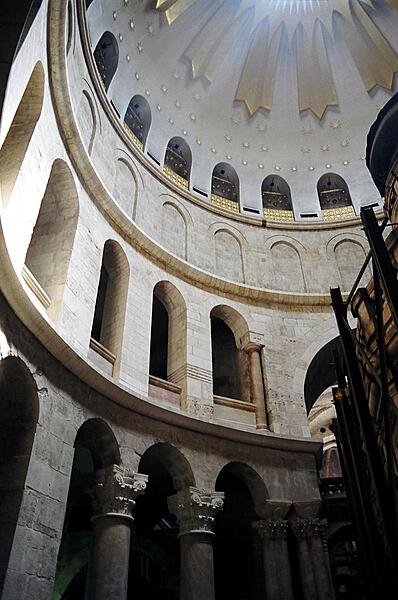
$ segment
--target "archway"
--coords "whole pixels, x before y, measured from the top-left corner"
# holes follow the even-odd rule
[[[213,308],[210,314],[211,328],[213,379],[213,395],[237,400],[250,401],[250,390],[248,368],[248,355],[242,348],[243,341],[248,334],[248,327],[243,317],[232,308],[220,305]]]
[[[91,348],[95,350],[104,358],[113,365],[113,375],[117,374],[120,364],[120,358],[122,347],[129,278],[129,265],[128,260],[120,244],[113,240],[107,240],[104,246],[101,268],[91,333]]]
[[[130,101],[124,119],[124,123],[127,129],[127,131],[134,144],[142,150],[144,150],[151,123],[151,110],[148,102],[142,95],[135,95]]]
[[[213,170],[211,184],[211,203],[234,212],[240,212],[240,202],[239,179],[235,169],[227,163],[218,163]]]
[[[339,175],[335,173],[324,173],[317,182],[317,192],[324,220],[331,221],[355,216],[355,212],[353,207],[349,189],[344,179]]]
[[[58,159],[53,164],[43,199],[25,259],[25,265],[30,272],[49,297],[51,303],[48,310],[49,315],[55,320],[58,315],[61,307],[77,225],[79,210],[78,195],[72,174],[67,164]]]
[[[149,373],[156,377],[176,383],[180,382],[179,373],[186,363],[187,357],[187,326],[186,305],[182,295],[173,284],[167,281],[161,281],[156,284],[153,291],[153,298],[151,332],[150,359]]]
[[[273,174],[266,177],[263,181],[261,190],[263,211],[264,218],[277,221],[294,221],[294,215],[292,205],[291,193],[289,185],[283,178],[278,175]]]
[[[167,498],[182,489],[195,484],[195,479],[191,468],[187,460],[179,450],[170,444],[161,442],[150,446],[144,453],[139,464],[139,472],[149,475],[148,483],[145,493],[137,499],[136,512],[136,534],[131,552],[130,573],[134,570],[134,577],[130,575],[130,581],[135,582],[130,586],[128,597],[132,599],[139,596],[148,600],[157,600],[161,598],[167,600],[175,600],[178,596],[179,547],[178,532],[178,526],[175,516],[171,514],[168,507]]]
[[[101,37],[94,51],[94,59],[98,69],[105,91],[107,91],[117,69],[119,58],[119,50],[117,41],[114,35],[107,30]]]
[[[3,205],[6,206],[10,198],[28,147],[42,110],[44,94],[44,70],[41,62],[37,62],[33,70],[9,129],[0,151],[0,178],[1,194]]]
[[[8,357],[0,361],[0,420],[2,424],[2,434],[0,438],[0,525],[1,533],[0,556],[0,594],[2,589],[12,546],[25,487],[25,483],[39,415],[39,403],[36,384],[29,370],[22,360],[16,357]]]
[[[190,177],[192,161],[192,152],[187,142],[183,138],[177,137],[173,137],[169,142],[166,149],[163,171],[166,175],[181,186],[187,189],[189,188]]]
[[[92,491],[94,484],[96,471],[121,462],[119,449],[115,436],[107,423],[97,418],[86,421],[77,432],[74,446],[75,450],[66,509],[63,531],[58,557],[53,600],[72,600],[85,597],[92,532],[92,518],[94,514],[92,502]]]
[[[257,564],[253,551],[254,544],[252,523],[260,517],[268,495],[266,487],[262,479],[254,469],[243,463],[233,462],[224,466],[217,477],[215,489],[224,492],[225,497],[223,510],[216,517],[216,533],[214,551],[215,585],[217,600],[252,600],[256,598],[265,596],[262,586],[264,579],[263,567],[260,560]],[[261,513],[256,512],[256,505]]]

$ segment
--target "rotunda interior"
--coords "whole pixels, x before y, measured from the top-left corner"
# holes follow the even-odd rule
[[[398,560],[397,491],[398,459],[398,338],[396,208],[398,193],[398,5],[396,0],[24,0],[4,0],[0,65],[0,508],[0,597],[5,600],[132,600],[377,600],[398,584],[394,566]]]

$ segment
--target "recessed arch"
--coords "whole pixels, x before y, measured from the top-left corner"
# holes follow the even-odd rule
[[[37,62],[33,70],[21,99],[19,105],[0,151],[0,187],[3,206],[6,206],[10,198],[17,179],[28,147],[42,110],[44,95],[44,86],[45,78],[43,66],[41,62]]]
[[[269,493],[266,486],[265,482],[255,469],[245,463],[234,461],[223,466],[220,473],[229,473],[241,480],[246,486],[250,493],[254,508],[259,518],[266,516],[266,501],[269,497]]]
[[[161,465],[168,473],[172,479],[175,492],[186,488],[190,486],[196,486],[196,481],[193,471],[189,462],[182,452],[168,442],[158,442],[149,447],[142,456],[140,461],[138,471],[141,473],[147,473],[151,466],[156,463]]]
[[[103,469],[114,464],[121,465],[121,460],[119,447],[115,436],[109,425],[103,420],[99,418],[93,418],[87,420],[82,424],[77,432],[74,444],[75,449],[79,445],[83,447],[90,452],[92,459],[94,470]]]
[[[177,136],[172,138],[168,143],[165,154],[164,165],[163,169],[166,175],[184,188],[189,189],[190,178],[192,162],[192,153],[189,145],[185,139]]]
[[[213,168],[211,183],[211,199],[212,203],[225,209],[235,212],[240,212],[240,187],[239,178],[234,168],[229,163],[219,163]]]
[[[0,471],[1,475],[0,496],[0,527],[1,531],[0,558],[0,596],[3,585],[18,519],[20,509],[23,498],[26,478],[34,441],[39,414],[39,402],[36,383],[28,368],[20,358],[14,356],[10,356],[0,360],[0,418],[2,425],[2,434],[0,438]]]
[[[54,599],[74,597],[84,597],[88,572],[92,534],[92,519],[94,514],[93,499],[93,488],[98,470],[121,464],[119,447],[113,432],[107,423],[99,418],[92,418],[84,422],[80,427],[77,432],[74,444],[74,454],[63,529],[58,557],[54,588]]]
[[[73,176],[68,166],[64,161],[57,159],[53,164],[27,252],[25,260],[26,266],[50,298],[51,303],[48,309],[49,314],[54,320],[58,317],[62,303],[77,226],[79,211],[79,204],[77,191]]]
[[[215,526],[214,563],[216,597],[229,598],[254,598],[253,558],[253,523],[258,517],[254,504],[253,493],[259,492],[259,496],[264,498],[263,506],[265,503],[266,494],[262,493],[259,477],[251,467],[242,463],[230,463],[221,469],[215,484],[215,489],[225,495],[223,510],[217,516]]]
[[[220,305],[213,308],[210,313],[211,329],[212,357],[213,385],[213,394],[217,396],[246,401],[250,401],[248,371],[248,355],[242,348],[248,337],[249,330],[246,321],[236,310],[224,305]]]
[[[169,281],[161,281],[156,284],[153,290],[153,301],[151,331],[150,362],[149,373],[154,376],[180,385],[182,369],[186,364],[187,358],[187,311],[185,301],[180,291]]]
[[[124,123],[127,128],[127,131],[134,144],[142,150],[144,151],[152,119],[150,106],[147,100],[142,95],[134,95],[130,101],[124,117]]]
[[[280,176],[272,173],[263,180],[261,189],[263,212],[265,218],[271,220],[293,221],[294,217],[290,187],[286,181]]]
[[[106,92],[117,70],[119,58],[119,50],[117,41],[114,35],[110,32],[106,30],[101,37],[94,51],[94,59],[98,69],[98,70]]]
[[[305,378],[304,387],[304,397],[307,411],[307,415],[314,404],[321,394],[331,386],[336,385],[337,381],[334,358],[335,352],[340,358],[342,354],[340,342],[340,337],[336,336],[319,349],[311,361],[308,367]]]
[[[240,237],[235,232],[228,228],[223,227],[214,231],[214,239],[215,265],[217,274],[228,279],[244,283],[245,281],[245,273],[242,243]]]
[[[306,286],[300,253],[294,244],[284,240],[277,240],[272,244],[270,248],[273,270],[273,280],[272,285],[277,287],[280,291],[286,291],[299,292],[306,291]]]
[[[320,206],[323,214],[324,220],[335,220],[355,216],[350,193],[348,186],[344,179],[336,173],[329,172],[322,175],[319,179],[317,185],[317,190]]]
[[[107,240],[104,245],[101,268],[91,333],[91,338],[112,354],[114,363],[113,375],[117,375],[119,370],[123,338],[130,269],[127,257],[119,243],[114,240]]]

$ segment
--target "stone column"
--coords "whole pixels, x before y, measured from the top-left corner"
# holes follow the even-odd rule
[[[214,525],[215,514],[223,507],[224,496],[223,492],[208,492],[191,486],[187,489],[182,490],[168,499],[169,510],[177,517],[180,529],[180,600],[215,600],[213,553]]]
[[[299,564],[303,593],[306,600],[334,600],[334,594],[327,557],[322,542],[322,536],[326,527],[326,520],[317,518],[307,518],[305,519],[297,519],[291,523],[292,531],[296,539],[299,560]]]
[[[136,497],[145,491],[148,476],[137,473],[129,475],[125,469],[117,465],[111,465],[110,467],[97,471],[93,502],[95,514],[92,519],[93,525],[93,531],[88,580],[88,600],[125,600],[127,596],[131,526],[135,520],[133,516]]]
[[[293,592],[287,541],[288,522],[283,519],[269,519],[257,521],[253,523],[253,527],[257,535],[262,541],[262,545],[265,579],[265,597],[269,600],[293,600]]]
[[[256,429],[268,429],[267,422],[265,396],[263,372],[261,358],[261,353],[263,346],[261,343],[254,341],[249,341],[244,348],[245,352],[248,354],[249,366],[250,398],[255,407],[256,421]]]

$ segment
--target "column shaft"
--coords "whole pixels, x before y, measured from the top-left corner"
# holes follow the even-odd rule
[[[256,427],[259,429],[268,429],[265,402],[265,395],[263,373],[261,361],[261,346],[253,342],[249,342],[245,349],[248,354],[249,366],[250,390],[251,401],[252,401],[255,407],[256,421]]]
[[[213,534],[195,532],[184,534],[180,537],[180,600],[215,600],[214,584],[213,541]]]
[[[114,515],[106,515],[95,518],[93,522],[93,529],[92,550],[90,559],[88,593],[89,600],[122,600],[127,599],[128,581],[130,538],[131,533],[130,526],[131,519]]]

